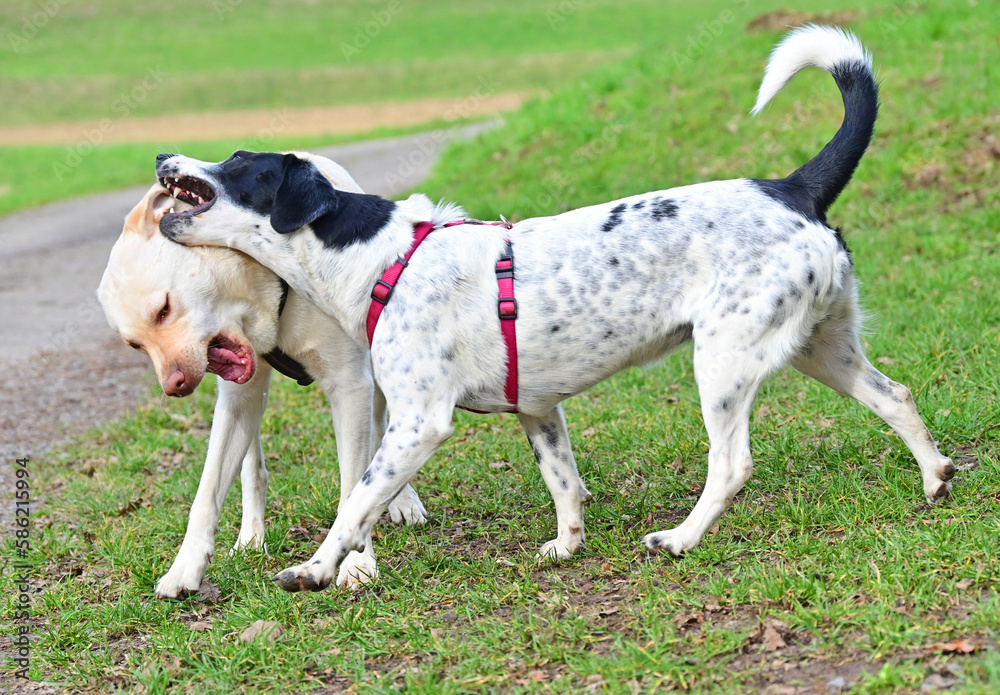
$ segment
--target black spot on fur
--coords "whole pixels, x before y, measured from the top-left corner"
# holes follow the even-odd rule
[[[541,425],[540,428],[545,437],[547,445],[552,449],[557,449],[559,442],[559,432],[555,425]]]
[[[807,284],[811,286],[815,281],[815,275],[814,270],[810,269],[807,275]]]
[[[650,214],[654,220],[660,221],[665,218],[671,218],[676,217],[678,210],[677,204],[672,200],[659,200],[650,208]]]
[[[866,375],[865,382],[882,395],[888,397],[893,397],[893,392],[891,386],[889,385],[884,377],[876,372],[871,372]]]
[[[732,407],[733,403],[733,399],[730,397],[726,397],[717,404],[716,409],[717,411],[728,412]]]
[[[360,480],[361,484],[368,486],[373,482],[373,476],[370,469],[365,471]]]
[[[554,325],[550,328],[551,333],[556,333],[560,331],[561,327],[561,326],[557,324],[558,325]]]
[[[613,208],[608,218],[605,222],[602,228],[602,232],[609,232],[615,229],[622,222],[622,214],[627,210],[627,204],[621,203]]]
[[[609,263],[612,267],[616,267],[619,266],[620,262],[618,258],[616,257],[612,257],[609,259]]]
[[[644,208],[646,200],[640,200],[632,205],[632,209],[635,210],[640,210]]]

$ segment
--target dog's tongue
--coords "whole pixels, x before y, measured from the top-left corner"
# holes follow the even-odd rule
[[[243,364],[236,353],[224,347],[218,346],[213,346],[208,348],[208,364],[207,371],[216,374],[224,379],[228,381],[235,381],[245,374],[247,370],[247,365]]]

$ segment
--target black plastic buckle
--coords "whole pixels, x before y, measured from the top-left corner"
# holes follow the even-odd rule
[[[498,300],[498,315],[501,320],[516,320],[518,316],[518,311],[517,300],[514,298],[502,298]],[[510,305],[506,312],[505,309],[504,304]]]
[[[387,304],[394,290],[394,286],[380,279],[375,284],[371,293],[371,297],[374,301],[378,302],[384,306]],[[385,287],[386,289],[384,297],[380,297],[375,294],[379,286]]]

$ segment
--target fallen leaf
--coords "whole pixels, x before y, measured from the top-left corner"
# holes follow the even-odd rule
[[[762,649],[766,652],[774,652],[787,646],[785,641],[775,628],[773,624],[769,621],[764,626],[762,637]]]
[[[199,601],[210,603],[216,603],[221,597],[221,591],[217,586],[207,581],[203,581],[196,594],[200,595]]]
[[[195,631],[207,631],[211,629],[212,625],[210,622],[204,621],[197,621],[190,624],[189,629]]]
[[[596,433],[596,429],[593,427],[588,427],[581,432],[581,436],[587,437],[591,437]]]
[[[283,633],[283,629],[280,624],[275,621],[271,621],[257,620],[248,627],[240,636],[240,641],[246,643],[250,643],[260,638],[270,642],[274,641]]]
[[[512,467],[512,462],[504,460],[499,461],[492,462],[488,465],[492,469],[497,470]]]
[[[982,646],[973,643],[965,639],[960,639],[949,642],[936,643],[923,647],[924,653],[964,654],[968,654],[976,652],[982,649]]]

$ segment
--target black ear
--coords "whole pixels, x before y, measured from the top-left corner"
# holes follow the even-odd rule
[[[270,216],[271,225],[279,234],[289,234],[311,223],[319,217],[338,209],[338,199],[336,191],[330,183],[311,162],[301,159],[291,153],[284,156],[283,169],[283,178],[276,192]]]

